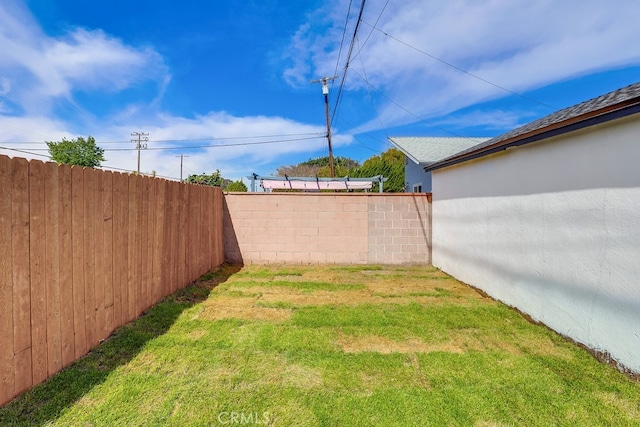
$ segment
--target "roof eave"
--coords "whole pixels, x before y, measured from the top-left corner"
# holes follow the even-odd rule
[[[633,98],[622,103],[566,120],[543,128],[537,129],[526,134],[520,135],[480,149],[459,155],[455,155],[447,159],[430,164],[423,169],[428,172],[451,166],[482,157],[511,148],[539,141],[548,138],[603,123],[635,114],[640,113],[640,98]]]
[[[416,164],[420,164],[420,161],[405,149],[394,141],[392,137],[388,137],[388,140],[398,149],[408,158]]]

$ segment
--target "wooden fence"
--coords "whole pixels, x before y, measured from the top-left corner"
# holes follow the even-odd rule
[[[136,175],[130,175],[0,156],[0,405],[32,386],[40,383],[87,352],[121,325],[134,319],[160,299],[186,285],[224,261],[222,222],[222,192],[217,188],[191,185]]]

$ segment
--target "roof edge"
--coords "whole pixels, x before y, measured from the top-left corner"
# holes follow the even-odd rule
[[[640,113],[640,97],[635,97],[616,104],[611,105],[570,118],[563,121],[554,123],[542,128],[536,129],[527,133],[518,135],[512,138],[500,141],[495,144],[479,148],[479,149],[453,156],[447,159],[432,163],[424,168],[425,172],[429,172],[472,160],[514,147],[524,145],[592,126],[635,114]]]

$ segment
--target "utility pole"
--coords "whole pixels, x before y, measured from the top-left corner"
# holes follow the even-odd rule
[[[329,154],[329,163],[331,178],[335,177],[334,165],[332,148],[331,135],[329,112],[328,96],[329,92],[328,84],[328,80],[334,80],[339,76],[335,76],[331,77],[324,77],[320,79],[312,80],[310,84],[322,82],[322,92],[324,96],[325,108],[326,123],[327,129],[327,135]]]
[[[149,133],[137,132],[131,132],[131,136],[137,137],[137,139],[131,139],[131,142],[135,143],[138,152],[137,173],[140,174],[140,149],[147,149],[147,143],[149,140]]]
[[[182,154],[179,156],[174,156],[176,157],[180,157],[180,182],[183,182],[183,157],[188,157],[190,156],[186,156]]]

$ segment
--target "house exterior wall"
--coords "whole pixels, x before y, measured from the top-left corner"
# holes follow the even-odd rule
[[[286,263],[303,264],[381,264],[430,263],[430,237],[429,196],[425,194],[333,193],[231,193],[225,195],[224,212],[225,252],[228,261],[250,264]]]
[[[629,369],[640,373],[640,142],[640,117],[636,115],[603,124],[433,172],[433,264],[450,274],[525,312],[559,332],[598,351],[606,353]]]
[[[413,162],[413,161],[407,158],[405,162],[405,180],[408,185],[405,189],[406,192],[413,192],[413,189],[416,184],[422,184],[422,191],[427,193],[431,192],[432,186],[432,178],[430,172],[425,172],[422,166]]]

